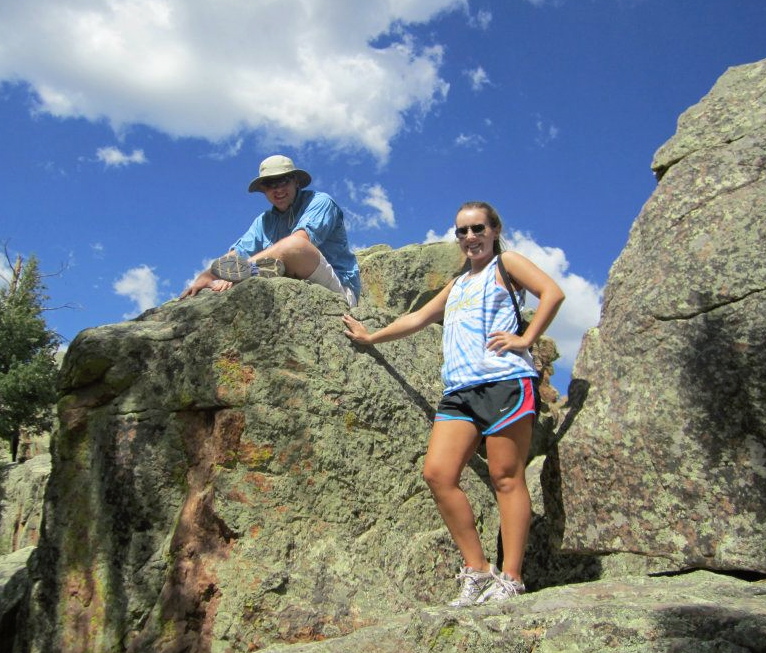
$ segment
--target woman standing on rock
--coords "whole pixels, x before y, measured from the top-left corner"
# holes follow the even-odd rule
[[[456,215],[455,233],[466,260],[467,271],[452,281],[427,304],[373,333],[349,315],[343,316],[347,338],[367,346],[403,338],[443,319],[443,368],[444,394],[437,409],[425,460],[423,474],[441,515],[465,561],[457,578],[462,584],[460,595],[449,604],[456,607],[506,600],[525,591],[521,570],[531,518],[531,503],[525,480],[525,469],[536,413],[539,409],[536,372],[529,349],[549,325],[565,297],[558,285],[532,262],[517,253],[501,250],[502,221],[493,207],[483,202],[464,203]],[[471,506],[459,483],[462,471],[484,436],[489,470],[499,508],[503,550],[502,572],[488,562],[481,545]],[[510,273],[518,304],[522,306],[526,289],[540,300],[534,318],[520,335],[516,307],[505,285],[498,262]]]

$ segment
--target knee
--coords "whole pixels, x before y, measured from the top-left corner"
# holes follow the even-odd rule
[[[290,234],[276,243],[275,246],[280,255],[291,256],[300,256],[305,254],[310,251],[316,251],[315,246],[307,239],[294,234]]]
[[[438,484],[438,474],[436,470],[430,465],[426,463],[423,468],[422,472],[422,476],[427,485],[431,487],[436,484]]]
[[[447,474],[443,469],[436,465],[425,463],[422,473],[422,477],[433,493],[445,487],[450,487],[456,484],[453,480],[451,474]]]
[[[302,279],[308,278],[316,268],[320,260],[319,250],[309,241],[302,237],[292,234],[279,241],[273,246],[272,255],[281,260],[285,265],[287,276]]]
[[[522,490],[526,492],[526,483],[523,468],[520,473],[514,473],[510,470],[500,470],[496,472],[490,471],[490,479],[494,490],[498,493],[508,494]]]

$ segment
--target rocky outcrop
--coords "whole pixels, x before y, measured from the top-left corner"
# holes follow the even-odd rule
[[[22,601],[28,589],[28,577],[27,563],[39,540],[44,493],[51,467],[50,455],[42,454],[23,462],[5,464],[0,469],[0,651],[10,651],[15,638],[17,618]]]
[[[71,344],[61,372],[60,428],[53,441],[54,459],[43,538],[32,568],[33,588],[25,647],[38,651],[162,651],[260,648],[274,642],[299,642],[340,636],[418,605],[430,604],[451,590],[458,559],[419,472],[433,409],[440,394],[440,326],[432,327],[408,339],[371,348],[356,348],[342,334],[341,314],[348,310],[341,299],[321,288],[288,279],[263,280],[256,277],[223,294],[210,293],[165,305],[132,322],[83,331]],[[488,548],[494,547],[498,524],[483,462],[478,458],[466,479]],[[356,314],[374,328],[391,318],[369,303]],[[451,254],[453,246],[424,248]],[[403,298],[405,279],[392,294]]]
[[[588,333],[575,365],[569,399],[574,408],[560,440],[557,455],[548,459],[548,505],[562,549],[585,553],[630,552],[644,557],[652,570],[699,568],[766,572],[766,335],[766,266],[762,263],[766,222],[766,61],[729,70],[702,101],[680,117],[678,134],[658,152],[653,165],[661,181],[633,225],[628,243],[609,274],[600,326]]]
[[[460,562],[419,475],[434,405],[439,395],[440,328],[437,324],[410,338],[372,348],[356,348],[342,334],[343,300],[317,287],[287,279],[249,279],[226,293],[169,303],[130,322],[83,331],[71,345],[62,370],[62,395],[40,544],[29,562],[30,589],[19,610],[19,561],[9,570],[7,614],[18,623],[13,653],[90,652],[389,651],[399,653],[478,651],[765,651],[766,609],[764,575],[764,267],[758,264],[764,233],[764,161],[762,108],[766,63],[730,70],[708,96],[681,118],[677,135],[654,160],[660,184],[633,226],[629,243],[610,273],[601,323],[583,342],[566,405],[559,406],[551,387],[527,474],[535,511],[524,575],[531,592],[509,604],[458,610],[438,606],[455,590],[451,576]],[[390,248],[378,247],[360,253],[366,292],[355,314],[374,328],[428,300],[455,272],[460,260],[452,244]],[[476,456],[464,478],[487,550],[494,547],[498,520],[483,458]],[[534,352],[541,369],[549,369],[556,348],[546,340]],[[750,102],[752,117],[741,119],[742,103]],[[0,639],[10,631],[4,619]]]
[[[29,578],[27,564],[36,547],[30,546],[19,549],[7,554],[0,556],[0,650],[12,652],[18,629],[17,625],[18,617],[23,601],[29,590]]]
[[[36,650],[175,650],[184,643],[207,651],[215,641],[234,648],[318,639],[342,635],[450,591],[457,557],[418,472],[434,407],[440,393],[440,327],[434,327],[410,339],[374,348],[355,348],[344,336],[340,316],[348,309],[336,296],[299,281],[253,279],[224,294],[204,293],[193,300],[169,303],[132,322],[85,331],[72,343],[62,369],[61,427],[53,441],[55,471],[48,489],[49,508],[42,546],[32,563],[34,586],[23,646]],[[461,261],[453,244],[362,251],[366,296],[356,315],[375,327],[422,303],[454,275]],[[483,460],[476,459],[468,479],[488,549],[495,545],[497,521]],[[556,349],[549,341],[535,355],[549,369]],[[556,424],[551,417],[539,426],[537,440],[547,443]]]
[[[363,282],[363,293],[359,303],[390,311],[396,316],[417,309],[438,293],[459,271],[463,261],[457,244],[439,243],[425,246],[412,245],[401,248],[392,256],[393,249],[382,244],[357,253]]]
[[[23,548],[36,546],[39,540],[44,492],[50,474],[51,456],[45,452],[21,463],[10,463],[0,469],[0,557]]]

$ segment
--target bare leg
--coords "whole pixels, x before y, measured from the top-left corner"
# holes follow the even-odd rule
[[[320,254],[317,248],[304,236],[297,234],[291,234],[265,250],[250,258],[257,263],[261,259],[268,257],[280,259],[284,263],[286,276],[297,279],[308,279],[320,263]]]
[[[477,570],[485,571],[489,570],[489,564],[484,554],[475,524],[475,518],[467,496],[459,485],[461,473],[470,458],[474,453],[480,441],[476,428],[471,422],[460,420],[434,422],[424,466],[423,475],[431,491],[439,511],[467,566]]]
[[[486,443],[489,472],[496,494],[499,509],[503,547],[503,571],[515,579],[522,582],[522,566],[531,519],[531,504],[525,478],[525,470],[532,434],[533,418],[529,416],[521,419],[496,434],[486,438]]]

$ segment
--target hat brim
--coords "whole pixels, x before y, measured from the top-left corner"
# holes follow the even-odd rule
[[[304,188],[310,184],[312,179],[309,173],[304,170],[298,169],[294,169],[294,170],[287,172],[271,175],[266,175],[255,178],[249,185],[248,190],[250,192],[265,192],[261,185],[263,181],[274,178],[283,177],[287,175],[294,175],[297,179],[299,188]]]

